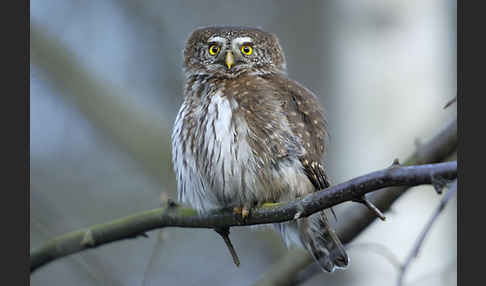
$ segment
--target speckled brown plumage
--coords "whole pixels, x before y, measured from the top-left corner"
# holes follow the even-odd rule
[[[184,52],[184,66],[186,74],[185,99],[175,122],[172,139],[174,165],[177,177],[179,199],[201,211],[224,207],[249,207],[267,202],[287,201],[330,186],[322,161],[326,150],[326,126],[323,111],[315,95],[309,90],[286,76],[285,56],[275,35],[254,28],[234,27],[208,27],[195,30],[190,36]],[[336,267],[346,267],[348,260],[345,251],[333,230],[328,225],[326,213],[322,212],[307,218],[276,225],[287,244],[296,243],[305,247],[324,270],[331,271]]]

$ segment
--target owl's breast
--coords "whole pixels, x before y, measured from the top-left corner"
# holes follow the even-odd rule
[[[234,89],[228,95],[223,87],[203,96],[198,100],[187,96],[176,120],[173,137],[173,155],[178,184],[179,199],[202,211],[216,208],[270,201],[289,200],[298,195],[311,192],[314,188],[304,173],[299,157],[305,152],[302,145],[294,135],[278,103],[274,98],[255,93],[251,94],[245,90],[240,93],[244,98],[235,96]]]
[[[175,123],[173,138],[173,153],[174,165],[178,179],[178,191],[180,200],[191,204],[196,208],[203,210],[228,206],[236,204],[252,199],[253,195],[248,190],[253,189],[256,181],[255,175],[256,171],[251,149],[247,141],[248,133],[248,126],[244,117],[240,113],[238,103],[232,98],[225,96],[224,90],[218,90],[197,104],[192,104],[190,100],[184,102]]]

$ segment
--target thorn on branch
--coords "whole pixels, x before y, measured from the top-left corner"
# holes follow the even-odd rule
[[[446,105],[442,108],[445,109],[447,108],[457,101],[457,96],[455,97],[446,103]]]
[[[95,243],[92,231],[91,230],[87,230],[84,234],[83,238],[81,242],[81,246],[93,247],[95,244]]]
[[[229,227],[225,227],[227,228],[216,228],[214,229],[223,239],[233,259],[234,264],[238,267],[240,266],[240,262],[237,254],[233,246],[229,237]]]
[[[164,207],[173,208],[178,206],[178,203],[168,196],[169,195],[165,193],[161,193],[160,196],[160,201],[161,207]]]
[[[388,168],[393,168],[400,167],[400,163],[398,158],[395,158],[392,163],[390,167]]]
[[[440,194],[438,195],[442,194],[444,186],[443,184],[439,183],[433,183],[433,186],[437,194]]]
[[[135,239],[140,237],[149,238],[148,234],[146,232],[143,232],[139,233],[127,236],[126,238],[129,239]]]
[[[301,203],[300,202],[297,206],[297,211],[295,215],[294,214],[294,219],[299,219],[302,215],[305,209],[304,208],[303,204]]]
[[[443,189],[450,183],[450,181],[441,177],[434,177],[432,174],[432,185],[437,193],[439,195],[443,193]]]
[[[173,208],[177,206],[178,205],[175,201],[170,198],[168,198],[167,203],[167,204],[169,208]]]
[[[364,195],[356,199],[355,199],[352,201],[364,204],[372,213],[383,221],[387,220],[386,219],[386,218],[382,212],[373,204],[368,199],[365,195]]]

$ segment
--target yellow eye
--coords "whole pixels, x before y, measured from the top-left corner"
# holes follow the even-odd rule
[[[251,55],[253,50],[251,46],[248,45],[244,45],[240,47],[242,48],[240,49],[243,54],[246,55]]]
[[[215,55],[219,53],[220,49],[220,47],[216,45],[211,45],[209,48],[209,52],[211,55]]]

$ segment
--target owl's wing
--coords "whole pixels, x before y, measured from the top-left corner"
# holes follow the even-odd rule
[[[271,75],[263,77],[242,77],[226,85],[226,90],[230,90],[228,97],[234,99],[238,104],[238,109],[246,120],[251,136],[247,139],[253,151],[260,159],[263,164],[273,164],[277,165],[280,161],[290,157],[299,158],[309,179],[317,190],[329,187],[329,181],[325,173],[321,160],[325,150],[326,133],[324,115],[314,94],[297,83],[283,76]]]
[[[259,159],[256,163],[264,165],[270,164],[276,167],[285,159],[299,157],[305,153],[304,146],[294,134],[287,121],[284,112],[281,107],[281,92],[280,88],[273,85],[271,81],[253,76],[241,77],[227,84],[225,96],[232,102],[236,102],[236,113],[241,116],[233,116],[231,120],[238,120],[238,118],[244,118],[248,130],[236,128],[237,133],[243,132],[248,134],[247,142],[250,146],[253,153]],[[234,126],[243,126],[237,122],[233,122]]]
[[[323,112],[317,98],[311,91],[300,85],[300,84],[285,77],[276,77],[273,82],[279,86],[279,93],[282,98],[282,107],[290,125],[293,134],[303,146],[305,151],[299,158],[304,168],[306,174],[317,190],[326,189],[330,184],[329,179],[326,174],[325,169],[322,163],[322,158],[325,152],[327,135],[326,130],[326,123]]]

